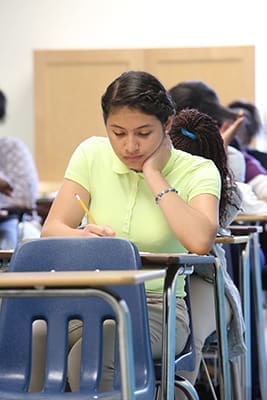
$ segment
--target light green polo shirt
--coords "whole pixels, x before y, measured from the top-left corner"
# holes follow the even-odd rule
[[[116,232],[116,236],[125,238],[135,243],[140,251],[160,253],[188,252],[177,239],[168,225],[160,208],[155,202],[154,197],[144,178],[143,173],[131,170],[121,162],[115,154],[108,139],[104,137],[91,137],[81,143],[73,153],[66,171],[65,177],[78,183],[90,193],[91,201],[89,206],[98,224],[107,224]],[[221,184],[219,172],[212,161],[181,151],[173,149],[169,160],[161,173],[171,186],[176,188],[184,201],[188,203],[193,197],[202,193],[214,194],[219,199]],[[156,293],[162,292],[162,280],[154,280],[146,284],[146,290]],[[179,278],[177,284],[177,296],[184,297],[184,278]]]

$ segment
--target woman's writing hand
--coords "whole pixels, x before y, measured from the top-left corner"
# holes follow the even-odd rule
[[[108,226],[107,225],[103,225],[87,224],[82,231],[82,235],[84,236],[93,237],[105,237],[103,236],[109,237],[113,237],[116,235],[114,231]]]
[[[172,145],[169,135],[165,134],[160,144],[157,148],[149,157],[144,163],[142,168],[144,173],[148,172],[152,170],[161,172],[164,167],[169,159],[170,157]]]

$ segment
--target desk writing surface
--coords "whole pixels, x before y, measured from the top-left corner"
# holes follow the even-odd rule
[[[267,214],[244,214],[240,213],[235,217],[234,221],[238,221],[245,222],[247,221],[252,222],[262,222],[267,221]]]
[[[0,260],[10,260],[14,252],[14,250],[12,249],[8,250],[0,250]]]
[[[261,233],[263,232],[263,228],[260,224],[260,226],[256,225],[248,225],[238,224],[236,225],[230,225],[229,228],[231,232],[231,234],[236,235],[247,235],[253,233]]]
[[[236,236],[234,235],[228,235],[224,236],[220,236],[216,237],[215,242],[217,244],[240,244],[245,243],[249,241],[249,236],[245,235]]]
[[[164,269],[148,270],[143,269],[141,270],[111,270],[107,271],[103,270],[97,271],[61,271],[39,272],[7,272],[0,275],[0,288],[19,287],[39,287],[43,286],[48,287],[99,287],[107,285],[119,285],[138,284],[146,281],[164,277],[166,272]]]
[[[177,264],[177,261],[188,261],[188,263],[194,262],[197,261],[201,263],[206,262],[208,261],[203,259],[210,256],[201,255],[186,253],[160,253],[144,252],[140,252],[140,255],[143,262],[145,262],[157,264]],[[14,252],[14,250],[10,249],[12,250],[0,250],[0,260],[10,260]]]
[[[141,259],[144,264],[148,263],[149,264],[155,264],[166,265],[189,264],[202,264],[211,263],[215,260],[213,256],[205,255],[200,255],[189,253],[156,253],[144,252],[140,252]]]

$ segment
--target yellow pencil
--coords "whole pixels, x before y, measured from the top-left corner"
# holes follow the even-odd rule
[[[78,200],[81,206],[85,212],[88,218],[89,218],[89,222],[93,223],[91,224],[96,224],[96,222],[92,214],[87,207],[83,201],[78,194],[75,194],[76,199]]]

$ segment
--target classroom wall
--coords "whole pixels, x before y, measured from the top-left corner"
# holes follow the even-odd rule
[[[263,42],[267,30],[263,10],[264,0],[253,2],[254,10],[251,4],[240,0],[233,1],[224,0],[221,7],[212,0],[184,2],[176,0],[166,0],[162,2],[151,0],[19,0],[0,0],[0,87],[8,96],[8,114],[5,124],[0,125],[0,134],[14,135],[19,137],[34,151],[34,113],[33,90],[33,49],[87,49],[173,47],[180,47],[246,45],[255,45],[256,53],[256,102],[261,112],[267,127],[267,102],[265,93],[267,62],[267,53]]]

